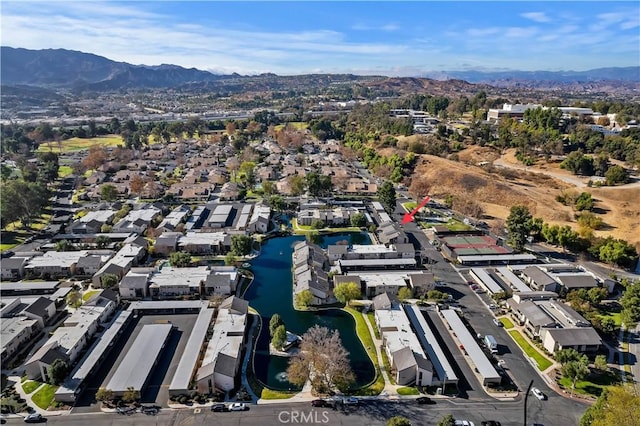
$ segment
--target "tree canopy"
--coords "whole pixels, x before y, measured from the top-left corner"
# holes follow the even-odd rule
[[[395,211],[396,205],[396,193],[394,185],[391,181],[386,181],[379,187],[377,195],[380,202],[385,209],[387,213],[391,214]]]
[[[232,235],[231,240],[231,250],[235,256],[243,256],[247,255],[251,253],[253,240],[250,236],[241,234]]]
[[[359,284],[355,282],[344,282],[336,285],[334,289],[334,294],[337,300],[345,304],[349,304],[351,300],[357,299],[361,297],[361,289]]]
[[[519,251],[523,249],[527,241],[530,232],[532,217],[527,207],[522,205],[516,205],[511,207],[510,214],[507,219],[506,224],[508,232],[509,242],[514,248]]]

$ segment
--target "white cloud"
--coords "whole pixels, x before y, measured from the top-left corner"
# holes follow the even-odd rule
[[[381,31],[390,32],[398,30],[401,27],[395,23],[390,23],[379,25],[375,25],[367,24],[359,22],[351,26],[351,30],[362,31]]]
[[[551,19],[543,12],[527,12],[529,13],[525,13],[521,14],[521,16],[532,21],[540,23],[546,23],[551,21]]]

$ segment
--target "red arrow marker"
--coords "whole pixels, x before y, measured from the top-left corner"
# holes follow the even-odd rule
[[[401,222],[402,226],[414,220],[414,215],[423,207],[429,202],[430,198],[429,195],[422,200],[420,204],[409,213],[405,213]]]

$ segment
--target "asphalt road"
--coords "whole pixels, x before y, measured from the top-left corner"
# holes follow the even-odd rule
[[[245,412],[214,413],[207,409],[161,410],[159,414],[151,416],[140,413],[129,415],[121,415],[109,413],[85,414],[49,417],[47,424],[66,426],[84,426],[89,424],[95,426],[146,425],[179,426],[192,425],[220,425],[259,426],[285,424],[368,425],[384,425],[389,418],[396,415],[401,415],[410,419],[413,425],[435,425],[445,414],[453,414],[456,419],[472,420],[478,426],[482,420],[498,420],[504,425],[523,425],[523,401],[507,402],[477,403],[460,400],[439,400],[435,405],[419,405],[413,401],[399,402],[364,401],[357,407],[347,407],[345,411],[311,407],[310,403],[250,405],[250,410]],[[553,400],[543,401],[533,399],[528,401],[527,425],[536,422],[549,426],[560,426],[575,425],[584,407],[576,404],[556,404]],[[20,418],[8,420],[7,424],[24,424]]]

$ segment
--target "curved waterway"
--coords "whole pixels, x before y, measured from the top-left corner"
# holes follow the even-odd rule
[[[288,358],[269,355],[269,321],[272,315],[278,313],[284,320],[287,330],[300,335],[315,324],[339,331],[343,344],[350,354],[350,362],[356,377],[356,386],[364,386],[375,378],[375,369],[356,334],[354,320],[349,314],[337,309],[331,309],[315,312],[301,312],[294,310],[292,302],[292,276],[291,272],[293,245],[297,242],[305,239],[301,235],[271,239],[263,244],[260,256],[251,262],[254,281],[246,292],[244,298],[249,301],[250,306],[260,313],[262,320],[262,329],[255,348],[254,366],[257,378],[271,388],[280,390],[297,389],[287,380],[286,373]],[[361,233],[344,233],[321,237],[316,242],[324,248],[328,245],[346,240],[351,244],[370,244],[369,235]]]

